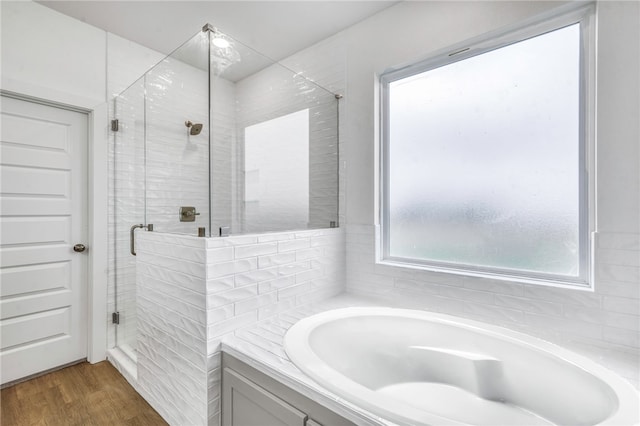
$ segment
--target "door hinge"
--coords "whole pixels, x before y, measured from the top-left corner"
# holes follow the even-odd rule
[[[119,324],[120,322],[120,316],[119,312],[113,312],[112,315],[112,323],[115,324]]]
[[[111,129],[113,132],[117,132],[119,129],[119,121],[118,119],[115,119],[111,120]]]

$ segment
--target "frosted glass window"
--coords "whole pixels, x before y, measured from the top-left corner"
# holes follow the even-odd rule
[[[386,258],[453,268],[528,276],[552,277],[577,282],[584,281],[585,229],[584,153],[582,123],[581,80],[581,27],[577,23],[550,32],[434,68],[424,67],[413,73],[383,77],[385,138],[384,207],[383,227]]]

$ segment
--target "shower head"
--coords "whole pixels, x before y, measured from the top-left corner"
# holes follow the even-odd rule
[[[199,135],[203,127],[203,124],[199,123],[193,123],[190,121],[186,121],[185,124],[186,127],[190,128],[190,130],[189,134],[192,135]]]

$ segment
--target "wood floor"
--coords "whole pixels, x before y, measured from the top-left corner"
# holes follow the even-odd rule
[[[109,362],[104,361],[96,364],[82,363],[29,380],[1,390],[0,425],[5,426],[40,425],[62,426],[73,425],[163,425],[167,424],[135,390],[126,381]]]

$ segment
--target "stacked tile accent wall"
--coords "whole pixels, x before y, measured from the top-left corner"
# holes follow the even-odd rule
[[[417,308],[475,319],[527,333],[564,346],[592,357],[639,386],[640,324],[640,235],[628,233],[601,233],[597,235],[595,255],[595,292],[454,275],[376,264],[375,248],[378,244],[376,228],[370,225],[347,225],[347,291],[359,294],[374,294]]]
[[[138,336],[137,389],[150,404],[171,424],[183,424],[204,425],[207,418],[206,318],[205,270],[206,252],[204,239],[182,237],[166,234],[144,233],[138,238],[138,255],[136,268]]]
[[[138,389],[157,411],[172,424],[218,424],[220,409],[220,345],[223,338],[236,330],[300,305],[325,299],[345,291],[345,246],[343,229],[337,228],[221,238],[205,238],[145,232],[138,236],[137,290],[139,339],[138,344]]]
[[[156,231],[181,233],[197,235],[197,227],[208,226],[209,202],[209,149],[208,102],[207,91],[208,79],[207,72],[173,58],[166,58],[152,69],[145,77],[146,102],[145,154],[144,163],[139,165],[145,172],[143,183],[145,190],[145,223],[153,223]],[[195,222],[179,222],[179,206],[194,206],[200,215],[195,217]],[[204,124],[200,135],[190,135],[185,121]]]

